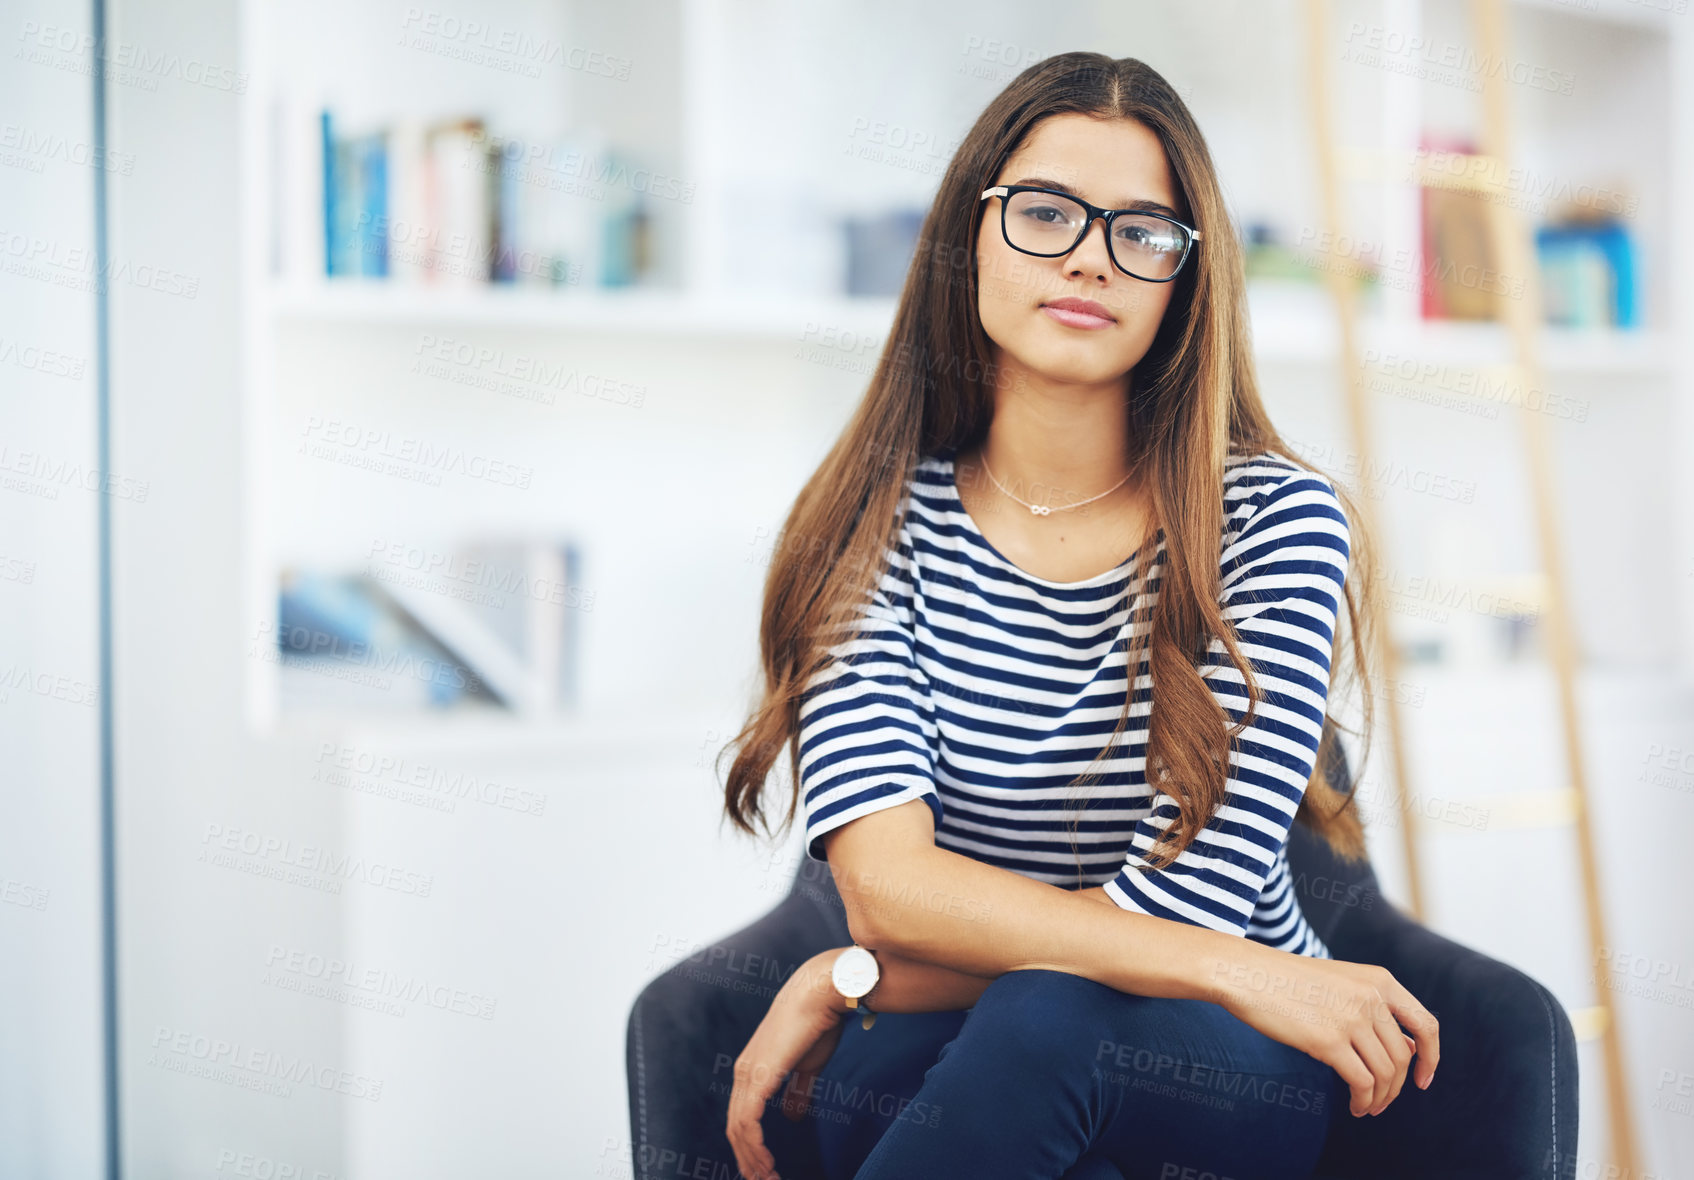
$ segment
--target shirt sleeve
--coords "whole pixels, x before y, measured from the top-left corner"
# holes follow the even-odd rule
[[[1349,527],[1332,484],[1321,475],[1300,470],[1255,497],[1261,501],[1221,557],[1223,614],[1234,623],[1262,697],[1253,722],[1231,741],[1225,797],[1214,817],[1175,860],[1161,869],[1152,869],[1144,858],[1179,813],[1173,797],[1155,790],[1150,813],[1136,825],[1124,865],[1104,890],[1122,908],[1245,936],[1268,885],[1282,890],[1287,884],[1285,849],[1289,828],[1314,769],[1325,713],[1334,638],[1350,550]],[[1230,663],[1221,640],[1214,639],[1200,669],[1232,724],[1240,724],[1248,706],[1240,673]]]
[[[821,837],[856,818],[922,797],[930,807],[938,830],[944,811],[934,781],[935,723],[929,682],[917,661],[913,588],[910,572],[911,551],[902,531],[901,543],[880,583],[860,609],[859,625],[847,640],[830,649],[831,662],[809,682],[798,715],[798,771],[805,816],[807,853],[812,859],[825,860]]]

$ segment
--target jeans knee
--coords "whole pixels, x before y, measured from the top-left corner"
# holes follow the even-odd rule
[[[985,989],[966,1021],[959,1038],[986,1044],[997,1059],[1009,1058],[1026,1067],[1075,1072],[1085,1077],[1090,1071],[1108,1026],[1107,1005],[1128,998],[1108,987],[1078,975],[1043,969],[1010,971],[995,980]]]

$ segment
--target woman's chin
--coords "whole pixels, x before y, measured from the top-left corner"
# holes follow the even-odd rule
[[[1119,350],[1103,348],[1090,341],[1069,339],[1054,345],[1033,349],[1017,358],[1018,367],[1034,380],[1063,384],[1094,385],[1109,381],[1122,375],[1133,365],[1127,359],[1120,363]]]

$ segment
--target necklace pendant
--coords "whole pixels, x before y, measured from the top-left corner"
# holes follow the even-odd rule
[[[1051,510],[1051,506],[1030,505],[1032,515],[1044,516],[1050,514]]]

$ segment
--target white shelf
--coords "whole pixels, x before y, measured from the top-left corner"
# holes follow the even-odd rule
[[[341,713],[290,713],[278,719],[270,732],[275,738],[305,741],[335,740],[360,748],[398,749],[437,754],[539,754],[565,757],[652,750],[656,747],[699,743],[701,733],[723,732],[728,725],[738,725],[745,719],[701,703],[679,705],[640,703],[621,709],[599,708],[576,713],[562,713],[549,720],[522,719],[503,709],[465,707],[428,714],[410,714],[389,718],[375,714],[363,716]]]
[[[275,289],[269,296],[269,308],[279,322],[326,324],[397,325],[433,323],[504,328],[536,328],[663,335],[700,335],[799,339],[807,331],[830,330],[880,337],[889,330],[895,307],[894,298],[813,298],[701,297],[673,291],[635,289],[556,292],[540,289],[490,287],[451,289],[352,280]]]
[[[433,322],[463,327],[528,328],[655,335],[790,339],[825,330],[879,339],[889,331],[896,299],[843,297],[767,299],[734,296],[707,298],[665,290],[552,291],[518,288],[440,289],[351,280],[274,290],[268,307],[279,322],[302,324],[414,325]],[[1321,288],[1268,289],[1254,284],[1250,302],[1258,359],[1270,363],[1333,363],[1339,354],[1334,312]],[[1387,355],[1434,359],[1460,365],[1510,364],[1511,343],[1501,324],[1366,317],[1361,321],[1362,347]],[[1668,341],[1658,332],[1587,330],[1548,327],[1541,333],[1541,365],[1550,372],[1655,376],[1669,373],[1674,366]]]
[[[1250,311],[1257,356],[1262,363],[1333,363],[1338,358],[1338,333],[1334,308],[1323,289],[1298,284],[1250,284]],[[1513,346],[1503,324],[1487,322],[1446,321],[1366,315],[1360,321],[1360,348],[1379,357],[1407,357],[1466,366],[1502,365],[1514,362]],[[1675,367],[1669,342],[1661,333],[1643,330],[1545,328],[1539,336],[1539,363],[1545,372],[1652,376],[1669,375]]]
[[[1688,14],[1686,6],[1678,12],[1677,5],[1687,6],[1687,0],[1568,0],[1512,0],[1513,7],[1528,12],[1558,14],[1572,18],[1666,34],[1672,27],[1672,21],[1686,18]]]

